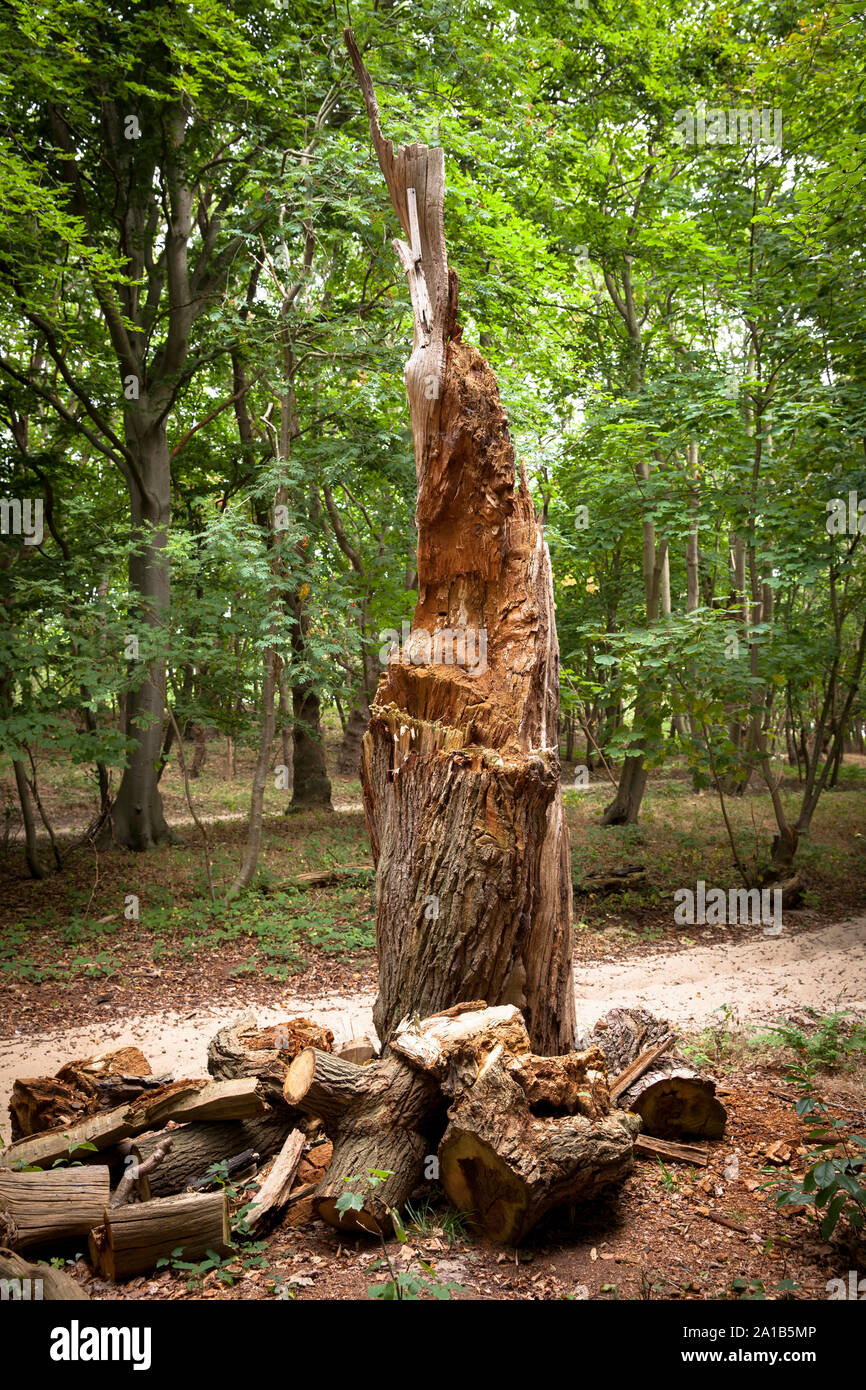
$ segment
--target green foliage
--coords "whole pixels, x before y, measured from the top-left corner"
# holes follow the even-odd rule
[[[777,1180],[770,1185],[776,1189],[776,1206],[792,1205],[812,1207],[823,1239],[829,1240],[842,1220],[855,1232],[862,1231],[866,1217],[866,1186],[863,1181],[863,1170],[866,1165],[866,1136],[848,1135],[845,1121],[830,1114],[830,1106],[819,1098],[814,1089],[814,1069],[810,1061],[793,1065],[787,1080],[801,1092],[794,1109],[800,1118],[810,1117],[815,1126],[806,1139],[812,1147],[805,1164],[806,1170],[802,1181],[794,1186],[786,1186]]]

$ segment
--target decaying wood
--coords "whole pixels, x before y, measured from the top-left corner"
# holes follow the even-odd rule
[[[449,1111],[449,1124],[439,1146],[440,1181],[452,1204],[469,1215],[492,1240],[516,1245],[551,1208],[590,1200],[603,1190],[622,1181],[632,1169],[634,1139],[641,1124],[637,1117],[619,1110],[592,1120],[578,1114],[540,1117],[533,1114],[527,1094],[509,1070],[506,1057],[492,1053],[472,1084],[460,1083]]]
[[[105,1278],[114,1280],[148,1272],[155,1268],[158,1260],[169,1256],[180,1247],[183,1259],[193,1261],[201,1259],[211,1250],[218,1254],[227,1254],[230,1242],[228,1198],[224,1190],[210,1194],[178,1195],[103,1211],[100,1215],[101,1223],[90,1233],[89,1246],[91,1260]]]
[[[110,1193],[110,1175],[107,1167],[90,1166],[54,1169],[47,1172],[18,1172],[6,1169],[0,1170],[0,1208],[11,1225],[11,1235],[7,1224],[6,1243],[16,1249],[40,1246],[86,1234],[100,1221]]]
[[[617,1078],[615,1085],[618,1103],[642,1117],[644,1132],[657,1138],[674,1141],[686,1138],[718,1139],[722,1137],[728,1114],[716,1096],[714,1079],[701,1073],[675,1051],[668,1023],[639,1008],[612,1010],[597,1022],[588,1040],[598,1045],[605,1054],[609,1073]]]
[[[661,1159],[680,1162],[693,1166],[704,1167],[708,1165],[709,1155],[707,1150],[698,1146],[667,1141],[640,1134],[635,1139],[635,1155],[639,1157]]]
[[[329,1054],[309,1048],[291,1063],[284,1088],[289,1105],[321,1118],[333,1143],[333,1153],[326,1177],[316,1190],[314,1204],[317,1215],[339,1229],[384,1230],[390,1226],[389,1207],[400,1209],[411,1194],[422,1173],[425,1156],[435,1151],[435,1138],[441,1130],[444,1105],[437,1082],[392,1054],[363,1067]],[[336,1210],[337,1199],[348,1190],[362,1195],[363,1209],[342,1215]],[[364,1178],[371,1168],[388,1171],[391,1175],[378,1187],[370,1190]]]
[[[645,888],[647,881],[646,869],[641,865],[631,864],[615,868],[585,875],[582,880],[574,885],[575,892],[605,895]]]
[[[311,1050],[293,1061],[286,1080],[287,1103],[321,1117],[335,1145],[327,1175],[314,1194],[313,1212],[336,1227],[368,1230],[387,1229],[390,1208],[400,1208],[418,1183],[445,1127],[444,1105],[450,1100],[447,1128],[439,1146],[440,1178],[452,1202],[469,1212],[493,1239],[518,1240],[552,1207],[585,1199],[623,1178],[629,1170],[639,1118],[619,1112],[611,1113],[603,1054],[596,1048],[565,1056],[540,1057],[532,1054],[526,1025],[514,1005],[487,1007],[475,1000],[424,1019],[403,1020],[383,1058],[364,1067]],[[339,1215],[335,1204],[347,1189],[363,1196],[363,1210]],[[372,1168],[392,1173],[382,1186],[371,1191],[361,1178]]]
[[[286,1019],[280,1023],[259,1029],[254,1015],[250,1013],[231,1025],[219,1030],[208,1046],[208,1070],[214,1078],[224,1080],[255,1076],[260,1081],[262,1093],[271,1104],[282,1104],[284,1082],[289,1063],[307,1047],[314,1047],[322,1051],[332,1051],[334,1036],[332,1031],[305,1018]]]
[[[127,1165],[126,1169],[111,1198],[110,1204],[112,1208],[122,1206],[131,1201],[137,1186],[141,1191],[141,1185],[145,1180],[149,1181],[150,1174],[162,1163],[171,1151],[173,1144],[172,1136],[162,1136],[160,1144],[155,1147],[146,1159],[140,1161],[133,1157]]]
[[[407,1015],[429,1015],[464,998],[484,998],[491,1005],[515,1004],[523,1011],[534,1051],[544,1055],[568,1052],[574,1041],[570,859],[560,791],[557,732],[559,659],[549,555],[522,469],[519,473],[494,374],[476,349],[463,341],[457,315],[458,281],[447,261],[444,233],[444,153],[416,143],[396,150],[382,133],[373,86],[350,31],[345,38],[366,106],[373,142],[397,219],[407,239],[394,245],[406,275],[414,318],[413,351],[404,371],[415,449],[418,597],[410,640],[392,659],[377,690],[362,748],[361,777],[376,874],[379,993],[373,1021],[384,1043]],[[413,195],[418,219],[414,232],[410,212]]]
[[[306,1140],[302,1130],[293,1130],[287,1138],[270,1171],[252,1201],[245,1215],[245,1222],[250,1231],[263,1230],[278,1217],[287,1201],[303,1154]]]
[[[148,1061],[138,1048],[124,1048],[82,1060],[67,1063],[52,1077],[17,1078],[13,1086],[9,1107],[13,1140],[30,1136],[58,1127],[76,1123],[99,1110],[131,1100],[143,1090],[163,1085],[171,1078],[152,1078]]]
[[[32,1301],[89,1301],[89,1295],[67,1272],[42,1263],[35,1264],[29,1263],[10,1249],[0,1248],[0,1280],[7,1281],[4,1299]]]
[[[665,1034],[660,1041],[643,1051],[611,1081],[610,1086],[611,1101],[615,1101],[629,1089],[650,1067],[657,1058],[668,1049],[673,1040],[673,1034]]]
[[[303,889],[308,889],[324,886],[344,878],[353,877],[362,872],[370,872],[374,866],[370,863],[353,864],[306,872],[295,877],[292,881],[293,886]]]
[[[130,1104],[98,1113],[65,1129],[58,1129],[18,1141],[0,1152],[0,1166],[23,1164],[48,1167],[58,1159],[73,1157],[81,1144],[92,1144],[101,1152],[134,1135],[171,1121],[242,1119],[265,1114],[267,1106],[260,1093],[258,1080],[254,1077],[222,1082],[203,1080],[176,1081],[152,1093],[144,1093]]]
[[[261,1162],[278,1151],[292,1127],[291,1121],[283,1114],[268,1114],[260,1118],[237,1122],[185,1124],[172,1130],[173,1149],[164,1163],[148,1177],[142,1196],[162,1197],[183,1192],[196,1180],[203,1177],[214,1164],[234,1159],[240,1154],[251,1151],[258,1153]],[[132,1153],[143,1163],[160,1144],[164,1135],[158,1131],[140,1134],[132,1142]]]

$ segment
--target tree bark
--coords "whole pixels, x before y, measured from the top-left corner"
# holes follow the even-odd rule
[[[535,1049],[542,1054],[568,1051],[574,1037],[570,855],[560,796],[557,736],[559,658],[549,557],[523,471],[517,478],[514,452],[494,376],[477,349],[463,342],[457,318],[458,281],[447,263],[443,224],[444,158],[442,150],[414,144],[395,152],[380,130],[374,90],[350,32],[346,40],[367,107],[373,140],[396,215],[411,243],[394,243],[409,283],[414,319],[414,347],[405,372],[416,459],[419,594],[409,649],[393,659],[379,684],[362,750],[362,787],[377,876],[376,888],[379,991],[374,1022],[384,1042],[407,1013],[431,1014],[466,997],[520,1005]]]
[[[160,1258],[169,1257],[180,1246],[182,1259],[189,1261],[200,1260],[211,1250],[219,1254],[228,1254],[230,1239],[227,1193],[222,1190],[211,1194],[180,1195],[114,1209],[105,1209],[103,1223],[91,1232],[89,1243],[91,1260],[108,1279],[116,1280],[152,1270]]]
[[[12,1225],[11,1235],[7,1235],[5,1243],[17,1249],[47,1244],[85,1234],[101,1220],[103,1209],[109,1202],[110,1182],[108,1166],[53,1169],[47,1172],[19,1172],[0,1169],[0,1211]]]
[[[143,646],[150,641],[157,649],[168,618],[170,598],[170,573],[167,547],[171,502],[171,470],[165,423],[159,421],[158,407],[143,397],[125,408],[125,434],[137,466],[136,473],[128,473],[131,517],[137,543],[129,558],[129,583],[135,604],[132,636]],[[118,844],[135,851],[144,851],[172,837],[164,816],[157,778],[161,755],[166,673],[164,659],[153,653],[145,665],[143,656],[135,686],[126,694],[125,731],[132,746],[112,810],[114,837]]]
[[[173,1147],[161,1165],[148,1175],[144,1197],[161,1197],[183,1192],[195,1181],[203,1177],[212,1165],[250,1150],[256,1152],[262,1162],[279,1149],[292,1127],[291,1117],[284,1111],[280,1114],[269,1114],[259,1118],[240,1121],[189,1123],[171,1131]],[[141,1161],[146,1161],[165,1138],[165,1131],[153,1131],[138,1136],[131,1142],[130,1153]]]

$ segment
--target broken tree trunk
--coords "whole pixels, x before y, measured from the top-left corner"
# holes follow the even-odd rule
[[[16,1249],[39,1246],[85,1234],[101,1220],[110,1195],[110,1175],[107,1167],[89,1167],[54,1169],[46,1172],[18,1172],[0,1169],[0,1211],[5,1219],[4,1243]]]
[[[314,1194],[316,1215],[342,1230],[386,1231],[391,1225],[388,1208],[400,1209],[411,1194],[423,1173],[425,1156],[433,1154],[444,1116],[444,1104],[436,1081],[413,1069],[394,1053],[365,1067],[311,1048],[294,1060],[286,1077],[285,1094],[288,1104],[321,1119],[334,1146],[327,1175]],[[347,1191],[362,1195],[362,1209],[341,1214],[335,1206],[339,1197]],[[390,1175],[379,1187],[370,1188],[365,1178],[370,1169],[386,1170]]]
[[[520,1012],[507,1007],[484,1009],[471,1005],[459,1006],[421,1022],[403,1023],[391,1046],[414,1065],[439,1078],[444,1092],[453,1099],[448,1112],[449,1123],[438,1149],[440,1181],[453,1205],[468,1213],[492,1240],[516,1244],[548,1210],[590,1198],[622,1180],[632,1168],[634,1140],[641,1124],[637,1116],[611,1110],[603,1055],[597,1047],[564,1056],[534,1056]]]
[[[99,1216],[103,1223],[92,1230],[89,1241],[91,1261],[107,1279],[114,1280],[152,1271],[160,1258],[167,1257],[180,1247],[183,1260],[193,1261],[201,1259],[211,1250],[220,1255],[228,1253],[230,1240],[227,1193],[221,1191],[210,1194],[174,1196],[103,1211]]]
[[[291,1128],[291,1122],[283,1113],[239,1122],[186,1124],[171,1131],[173,1143],[172,1151],[158,1168],[149,1174],[143,1195],[153,1197],[172,1195],[185,1191],[191,1183],[204,1176],[213,1164],[233,1159],[239,1154],[253,1150],[262,1161],[280,1148]],[[140,1162],[146,1161],[163,1140],[164,1135],[157,1131],[137,1136],[131,1143],[131,1153]]]
[[[715,1079],[700,1073],[674,1051],[668,1025],[644,1009],[613,1009],[597,1022],[590,1037],[603,1051],[611,1078],[611,1092],[619,1104],[641,1116],[645,1133],[660,1139],[673,1141],[685,1138],[720,1139],[724,1132],[728,1112],[715,1095]]]
[[[568,1052],[574,1041],[570,862],[561,804],[557,735],[559,662],[550,561],[522,468],[518,478],[513,447],[493,372],[475,348],[463,342],[457,319],[457,277],[448,267],[443,228],[444,152],[416,144],[395,151],[380,129],[375,93],[350,30],[346,41],[367,108],[373,141],[397,217],[408,240],[394,243],[408,280],[414,319],[413,351],[405,370],[417,469],[418,598],[410,641],[393,658],[379,685],[362,748],[361,776],[376,873],[379,991],[374,1020],[384,1043],[405,1015],[431,1013],[465,998],[483,998],[491,1005],[514,1003],[523,1010],[534,1049],[543,1055]]]
[[[0,1248],[0,1280],[4,1281],[5,1299],[31,1301],[89,1301],[89,1295],[69,1274],[50,1265],[29,1263],[8,1249]]]
[[[96,1112],[132,1100],[144,1089],[155,1089],[166,1084],[171,1078],[150,1076],[150,1065],[138,1048],[124,1048],[83,1060],[67,1063],[52,1077],[19,1078],[14,1083],[9,1104],[12,1138],[15,1140],[76,1122]]]

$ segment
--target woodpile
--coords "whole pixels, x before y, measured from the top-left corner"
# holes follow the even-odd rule
[[[302,1018],[260,1030],[252,1015],[220,1030],[208,1048],[210,1077],[152,1082],[147,1060],[119,1054],[67,1064],[54,1078],[29,1078],[12,1095],[16,1107],[24,1094],[49,1098],[54,1082],[84,1097],[84,1114],[66,1110],[68,1122],[44,1127],[58,1113],[52,1104],[33,1105],[26,1115],[29,1132],[0,1152],[0,1243],[14,1264],[23,1250],[54,1254],[86,1236],[91,1263],[104,1278],[119,1279],[146,1273],[174,1257],[190,1262],[232,1251],[235,1240],[318,1219],[340,1230],[388,1234],[394,1214],[434,1175],[452,1204],[493,1240],[516,1245],[550,1210],[592,1201],[627,1178],[636,1155],[705,1165],[706,1152],[690,1140],[720,1137],[726,1119],[711,1082],[677,1054],[669,1026],[640,1010],[612,1010],[577,1050],[545,1057],[534,1052],[524,1016],[515,1005],[465,1002],[425,1018],[403,1018],[381,1057],[368,1039],[354,1039],[336,1053],[330,1031]],[[99,1098],[110,1094],[120,1102],[107,1108]],[[342,1210],[345,1193],[352,1194],[351,1210]]]
[[[644,1134],[662,1140],[677,1141],[683,1138],[718,1140],[723,1135],[727,1117],[725,1108],[716,1097],[714,1079],[700,1072],[676,1050],[674,1036],[668,1024],[640,1008],[610,1010],[596,1025],[589,1038],[602,1050],[609,1072],[616,1078],[610,1094],[622,1107],[641,1116]]]
[[[306,1019],[295,1019],[261,1030],[249,1015],[216,1035],[208,1049],[210,1077],[189,1079],[154,1077],[147,1059],[134,1047],[66,1064],[52,1077],[22,1078],[15,1083],[10,1103],[15,1140],[0,1152],[0,1269],[9,1280],[41,1279],[40,1298],[85,1298],[75,1281],[43,1264],[29,1265],[18,1252],[32,1250],[48,1256],[79,1248],[85,1236],[92,1265],[105,1279],[121,1279],[147,1273],[175,1255],[189,1263],[212,1253],[226,1255],[233,1247],[232,1218],[240,1208],[242,1234],[265,1232],[316,1188],[333,1151],[319,1124],[285,1102],[282,1086],[293,1059],[312,1044],[328,1057],[334,1035]]]

